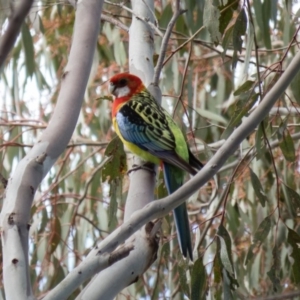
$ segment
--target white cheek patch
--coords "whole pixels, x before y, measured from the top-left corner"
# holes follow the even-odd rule
[[[128,86],[124,86],[124,87],[117,88],[115,93],[117,98],[122,98],[120,97],[128,96],[130,94],[130,90]]]

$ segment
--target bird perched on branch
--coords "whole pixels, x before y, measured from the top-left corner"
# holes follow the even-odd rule
[[[154,98],[146,88],[139,77],[126,73],[114,75],[109,81],[109,87],[110,91],[115,97],[112,108],[112,113],[113,125],[116,132],[124,144],[130,151],[139,156],[144,160],[156,164],[162,164],[164,173],[165,182],[169,195],[177,189],[183,184],[184,175],[184,171],[194,175],[204,166],[191,152],[180,129],[169,114],[158,104]],[[192,260],[192,247],[189,223],[186,205],[185,203],[174,209],[175,220],[181,251],[185,258],[188,254]]]

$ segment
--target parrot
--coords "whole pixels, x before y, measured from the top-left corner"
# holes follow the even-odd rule
[[[169,114],[162,106],[157,103],[155,99],[147,89],[140,78],[132,74],[126,73],[121,73],[115,75],[109,79],[109,91],[115,98],[112,105],[112,123],[116,133],[129,151],[146,161],[155,164],[161,165],[163,169],[165,185],[169,194],[177,190],[183,183],[185,171],[194,176],[203,166],[203,165],[194,155],[189,148],[181,130]],[[180,248],[184,257],[187,258],[187,254],[193,261],[191,236],[186,204],[184,203],[174,209],[174,216]]]

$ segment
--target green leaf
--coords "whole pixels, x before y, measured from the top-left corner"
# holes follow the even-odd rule
[[[227,127],[223,133],[221,138],[226,138],[233,132],[234,128],[240,124],[243,117],[247,115],[248,115],[249,111],[257,101],[259,94],[255,93],[256,94],[251,95],[251,91],[250,94],[246,93],[241,98],[237,100],[235,104],[233,116],[232,116],[230,121]]]
[[[126,170],[126,154],[125,154],[122,141],[117,137],[113,138],[105,150],[105,155],[108,156],[113,156],[113,159],[107,163],[104,167],[102,171],[102,180],[104,183],[107,179],[109,183],[114,179],[122,177],[125,174]]]
[[[237,52],[240,52],[240,54],[242,50],[243,38],[242,40],[241,36],[245,35],[247,27],[247,18],[244,7],[243,7],[238,16],[235,24],[233,30],[233,46],[234,50],[232,64],[232,68],[235,68],[237,63],[238,58],[237,56]]]
[[[209,120],[213,121],[227,125],[228,124],[228,120],[227,120],[222,116],[218,114],[205,109],[196,109],[197,113],[201,116],[208,119]]]
[[[58,284],[62,282],[62,281],[66,276],[61,263],[54,255],[50,257],[52,258],[51,265],[52,263],[54,270],[55,268],[55,272],[52,277],[51,275],[51,280],[49,284],[49,288],[51,289],[58,285]]]
[[[224,60],[226,52],[228,48],[232,43],[233,35],[233,31],[234,25],[233,25],[229,27],[226,31],[222,41],[222,46],[224,50],[222,54],[222,59]]]
[[[292,93],[293,93],[294,99],[298,102],[296,103],[300,104],[300,83],[299,85],[300,79],[300,72],[298,72],[293,79],[290,85]],[[300,13],[300,8],[299,11]]]
[[[287,193],[288,198],[289,196],[290,204],[291,202],[295,213],[295,216],[298,209],[299,211],[300,207],[300,195],[295,191],[285,184],[283,183],[285,189]]]
[[[221,224],[219,227],[218,231],[217,235],[218,234],[220,241],[221,248],[220,251],[220,257],[223,265],[229,273],[231,275],[235,274],[234,273],[234,270],[231,252],[231,241],[230,236],[228,232],[225,227]]]
[[[256,253],[259,249],[260,247],[267,237],[270,231],[271,227],[272,220],[272,216],[271,215],[267,217],[262,221],[254,235],[253,242],[250,247],[247,254],[245,261],[245,266],[253,257],[255,252]]]
[[[246,81],[240,86],[239,87],[237,90],[235,90],[233,95],[235,96],[239,96],[239,95],[247,93],[252,92],[253,89],[255,84],[255,81],[249,80]]]
[[[280,284],[280,270],[281,272],[280,263],[280,255],[279,250],[277,245],[275,245],[272,251],[273,263],[270,270],[267,273],[267,274],[271,281],[273,285],[273,288],[274,292],[277,292],[281,285]]]
[[[216,284],[220,284],[222,279],[222,269],[223,267],[220,256],[220,243],[217,243],[217,247],[216,252],[217,253],[214,260],[214,283]]]
[[[261,32],[265,46],[269,49],[271,49],[270,27],[269,25],[271,10],[272,9],[271,4],[272,1],[268,1],[254,0],[253,3],[254,8],[256,17],[256,20],[258,24],[258,27]]]
[[[299,269],[300,261],[300,236],[293,230],[289,228],[288,229],[288,242],[291,246],[292,248],[292,252],[290,256],[294,259],[293,266],[293,273],[295,282],[298,284],[300,283],[300,267]]]
[[[266,149],[265,144],[263,141],[264,137],[263,136],[263,128],[264,124],[265,123],[261,122],[258,127],[255,137],[255,142],[257,154],[257,157],[258,159],[264,157],[266,153]]]
[[[234,0],[228,0],[226,4],[224,5],[219,6],[219,9],[221,13],[221,15],[219,19],[219,30],[222,35],[232,19],[234,11],[235,10],[238,8],[238,1]]]
[[[183,264],[178,264],[178,269],[179,277],[180,287],[184,294],[188,296],[190,299],[190,294],[186,271],[187,269],[187,264],[185,260]]]
[[[288,130],[286,129],[285,129],[282,134],[280,139],[280,135],[278,138],[280,140],[279,145],[282,152],[286,160],[290,162],[294,162],[296,160],[294,143],[292,138]]]
[[[205,2],[203,18],[203,22],[210,34],[211,38],[215,45],[218,45],[221,39],[221,35],[219,31],[219,22],[220,12],[217,6],[214,5],[215,0],[206,0]]]
[[[120,194],[121,181],[120,179],[114,178],[116,179],[110,181],[110,198],[108,214],[108,226],[110,231],[111,231],[117,226],[118,222],[117,216],[118,206],[118,194]]]
[[[173,15],[172,7],[171,3],[168,3],[164,8],[161,17],[159,19],[160,26],[163,28],[167,28],[168,25]]]
[[[35,62],[34,53],[33,40],[28,27],[26,23],[23,23],[22,28],[22,39],[23,45],[25,52],[25,62],[27,73],[30,77],[32,76],[35,70]]]
[[[259,179],[255,173],[253,172],[251,168],[249,168],[250,172],[251,179],[252,185],[256,195],[260,202],[263,207],[265,206],[265,204],[268,200],[268,199],[265,194],[263,190],[263,188]]]
[[[58,217],[52,217],[51,224],[51,229],[49,241],[50,247],[50,254],[52,254],[56,249],[58,245],[61,241],[61,226],[60,221]]]
[[[223,265],[228,272],[232,275],[234,273],[233,268],[233,266],[230,260],[230,258],[226,245],[225,240],[220,236],[218,236],[220,241],[221,246],[220,251],[220,257]]]
[[[204,265],[203,264],[201,256],[194,264],[192,271],[191,278],[191,300],[196,300],[203,299],[206,292],[206,279],[207,277]]]
[[[224,270],[223,271],[223,283],[224,295],[224,299],[229,300],[234,299],[233,296],[232,292],[232,288],[231,279],[228,273]]]

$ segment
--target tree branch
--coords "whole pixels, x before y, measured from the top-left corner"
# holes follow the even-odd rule
[[[134,248],[132,243],[128,243],[120,247],[110,254],[103,255],[97,256],[97,261],[85,259],[81,265],[81,269],[77,272],[73,272],[71,276],[68,277],[68,281],[69,285],[64,283],[65,284],[59,284],[44,297],[43,300],[54,300],[61,299],[59,300],[67,299],[70,294],[83,282],[88,279],[93,275],[97,272],[103,270],[128,256]]]
[[[73,40],[68,63],[65,69],[57,102],[51,121],[38,142],[19,163],[13,176],[9,179],[6,195],[0,217],[2,245],[3,249],[3,274],[6,299],[33,299],[28,268],[28,241],[30,210],[34,195],[39,185],[58,157],[66,147],[72,135],[78,118],[91,68],[94,53],[99,30],[100,18],[103,1],[93,0],[84,0],[78,3],[75,20]]]
[[[24,0],[15,2],[13,2],[18,4],[13,8],[10,18],[9,16],[9,21],[8,26],[5,32],[0,40],[0,69],[1,69],[6,59],[16,40],[20,32],[21,27],[25,18],[29,12],[33,2],[33,0]]]
[[[153,79],[153,84],[154,86],[158,86],[159,79],[161,71],[165,57],[169,40],[174,26],[179,16],[185,12],[185,10],[180,9],[180,2],[181,1],[177,0],[175,2],[175,10],[173,15],[169,23],[165,33],[162,40],[162,44],[161,46],[160,53],[155,69],[155,73]]]

